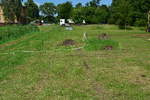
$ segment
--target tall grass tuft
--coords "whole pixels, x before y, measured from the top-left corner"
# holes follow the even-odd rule
[[[39,31],[39,28],[37,26],[31,25],[23,25],[25,26],[21,25],[12,25],[8,26],[0,27],[0,44],[4,42],[8,41],[12,39],[15,39],[24,35],[27,34],[34,32]]]

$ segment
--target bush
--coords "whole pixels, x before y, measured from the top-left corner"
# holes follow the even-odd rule
[[[136,26],[141,27],[142,26],[146,26],[147,25],[147,21],[144,19],[138,19],[140,20],[136,20],[135,25]]]
[[[86,41],[85,49],[90,51],[95,50],[104,50],[106,46],[107,47],[112,47],[114,49],[118,47],[119,45],[119,43],[115,41],[111,40],[105,40],[95,39],[91,39]]]
[[[38,27],[33,25],[24,25],[26,26],[18,25],[12,25],[8,26],[0,27],[0,43],[7,41],[11,39],[14,39],[19,37],[25,34],[30,34],[28,33],[39,31]]]

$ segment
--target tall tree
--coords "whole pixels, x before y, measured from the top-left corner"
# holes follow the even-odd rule
[[[100,5],[100,1],[102,0],[93,0],[91,1],[87,3],[86,2],[86,6],[97,7]]]
[[[82,7],[82,3],[77,3],[79,4],[76,4],[75,8],[81,8]]]
[[[117,18],[118,20],[118,16],[117,12],[119,12],[124,9],[124,11],[128,12],[128,18],[127,20],[129,25],[144,26],[147,24],[147,14],[150,9],[150,0],[113,0],[111,7],[111,19],[112,23],[115,23],[116,21]],[[119,19],[120,21],[120,23],[121,21],[122,23],[124,18],[121,19],[123,20]],[[120,13],[121,14],[120,17],[122,15],[123,17],[123,12],[122,14]],[[125,5],[124,3],[125,1]],[[129,4],[126,4],[127,3]]]
[[[110,14],[109,15],[110,11],[109,13],[109,9],[106,5],[102,5],[102,6],[97,7],[95,11],[95,19],[97,19],[96,22],[99,23],[106,24],[108,22],[109,16]]]
[[[72,18],[76,24],[82,24],[83,20],[85,20],[85,16],[83,12],[84,12],[84,7],[79,7],[79,6],[75,8],[74,7],[72,14]]]
[[[39,9],[37,4],[33,2],[35,1],[32,0],[27,0],[27,3],[26,1],[25,5],[27,9],[27,16],[29,21],[32,21],[38,18],[39,16]]]
[[[118,24],[120,28],[126,28],[127,25],[129,25],[129,22],[131,19],[129,15],[131,15],[129,14],[133,12],[130,11],[131,7],[131,6],[129,2],[125,0],[121,0],[117,8],[116,9],[117,12],[116,13],[117,19],[118,17],[117,24]]]
[[[43,19],[45,19],[49,22],[54,22],[55,21],[56,7],[53,3],[44,3],[44,4],[40,6],[40,10],[42,14],[45,18]]]
[[[65,19],[66,19],[70,18],[72,11],[73,7],[71,2],[65,2],[67,3],[60,4],[57,6],[58,16],[58,18]]]

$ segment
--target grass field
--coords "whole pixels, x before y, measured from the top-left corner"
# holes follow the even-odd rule
[[[41,26],[39,32],[35,32],[25,35],[20,38],[4,43],[0,45],[0,100],[150,100],[150,41],[146,40],[150,38],[150,35],[141,28],[135,27],[129,30],[119,30],[117,26],[109,25],[96,25],[78,26],[74,26],[74,31],[68,31],[61,27],[54,25],[49,26]],[[103,33],[107,33],[110,35],[111,39],[117,41],[119,44],[119,48],[114,50],[106,51],[108,50],[91,51],[87,51],[83,49],[79,50],[73,50],[73,48],[77,48],[84,45],[82,38],[84,32],[87,32],[89,38],[96,38],[98,34]],[[58,46],[64,39],[72,39],[76,41],[76,45],[70,48],[67,48]]]

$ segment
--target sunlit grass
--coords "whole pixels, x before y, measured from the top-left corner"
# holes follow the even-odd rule
[[[150,61],[150,42],[145,39],[149,37],[144,38],[140,37],[135,37],[136,34],[148,34],[144,31],[137,27],[130,30],[119,30],[117,26],[111,25],[97,25],[77,26],[73,26],[74,31],[68,31],[64,28],[57,25],[53,25],[49,26],[40,26],[40,32],[36,32],[22,36],[21,37],[2,44],[0,46],[0,98],[5,100],[16,99],[31,99],[35,100],[37,99],[46,100],[44,99],[53,100],[118,100],[149,100],[150,88],[150,75],[149,71]],[[68,50],[67,48],[59,46],[58,44],[62,43],[63,40],[68,39],[73,39],[76,43],[75,47],[70,48],[76,48],[84,46],[86,42],[82,41],[84,31],[88,33],[88,38],[97,38],[98,35],[102,33],[107,33],[111,39],[119,43],[119,49],[108,50],[87,51],[83,49],[77,50]],[[34,51],[32,52],[23,52],[25,51]]]

